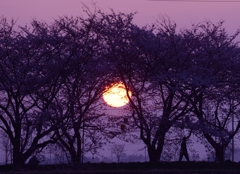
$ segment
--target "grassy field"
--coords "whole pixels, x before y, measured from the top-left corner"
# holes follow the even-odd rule
[[[230,163],[232,162],[224,163],[219,163],[197,162],[174,162],[164,163],[112,163],[111,164],[107,163],[87,163],[76,166],[63,164],[61,165],[50,165],[28,166],[30,165],[18,166],[18,167],[10,165],[0,166],[0,173],[2,174],[6,173],[7,174],[48,174],[52,173],[57,174],[113,174],[142,174],[146,173],[153,174],[240,174],[240,163]]]

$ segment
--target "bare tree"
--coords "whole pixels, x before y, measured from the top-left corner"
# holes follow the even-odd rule
[[[78,163],[83,155],[83,151],[91,151],[95,153],[97,148],[101,147],[105,138],[103,135],[114,137],[113,130],[109,130],[109,126],[108,119],[99,119],[99,117],[104,116],[103,104],[101,101],[101,95],[112,79],[108,77],[106,66],[109,64],[105,61],[104,54],[104,50],[101,44],[98,33],[92,31],[93,23],[95,19],[95,13],[91,13],[87,10],[89,19],[63,17],[56,21],[51,25],[37,21],[33,21],[30,27],[20,27],[15,29],[14,21],[9,24],[6,19],[1,19],[0,36],[0,70],[1,74],[0,81],[0,118],[1,122],[0,127],[8,136],[13,148],[13,161],[14,165],[23,164],[36,150],[40,151],[50,143],[54,143],[58,140],[66,149],[71,155],[72,161]]]
[[[229,96],[229,89],[233,91],[237,89],[235,83],[238,72],[236,68],[238,64],[233,65],[234,61],[238,62],[239,50],[236,43],[232,42],[238,33],[230,38],[220,23],[215,25],[210,22],[203,23],[196,26],[189,30],[183,30],[177,33],[176,24],[165,18],[157,22],[155,26],[140,28],[132,24],[133,14],[118,14],[114,13],[110,16],[106,16],[95,25],[97,31],[100,31],[104,38],[104,45],[107,49],[106,56],[110,62],[114,65],[114,79],[122,81],[125,85],[126,89],[132,91],[132,97],[127,94],[130,100],[129,109],[132,114],[133,121],[139,130],[140,136],[143,142],[147,145],[150,161],[159,161],[163,148],[166,134],[173,125],[187,115],[194,117],[189,111],[192,111],[200,122],[204,122],[204,111],[203,104],[211,104],[210,100],[203,103],[203,97],[214,97],[223,92]],[[238,132],[239,126],[236,126],[235,130],[228,138],[228,144],[231,138]],[[208,142],[213,142],[214,138],[209,138],[209,135],[203,133]],[[220,148],[216,141],[213,145],[215,149],[223,149],[224,144]],[[196,118],[190,119],[196,122]],[[231,106],[229,108],[232,112]]]
[[[114,144],[110,147],[112,148],[110,149],[112,154],[114,154],[116,156],[118,164],[120,162],[120,158],[124,155],[125,147],[125,145],[123,144]]]
[[[185,78],[189,80],[186,84],[190,90],[189,94],[192,95],[191,100],[191,104],[193,108],[193,112],[198,120],[194,128],[199,128],[201,134],[212,147],[215,151],[215,160],[219,162],[224,162],[224,151],[234,136],[238,133],[240,126],[239,122],[232,127],[232,121],[239,121],[239,99],[237,96],[239,92],[239,88],[237,86],[237,80],[239,73],[238,69],[239,63],[239,51],[238,44],[234,40],[238,34],[238,32],[232,36],[228,36],[223,26],[223,22],[216,24],[216,25],[208,21],[204,23],[194,26],[192,30],[187,30],[186,35],[194,41],[195,49],[193,53],[194,55],[191,65],[188,70],[190,75]]]
[[[96,12],[92,13],[88,11],[88,18],[80,18],[82,17],[73,18],[63,17],[56,21],[55,22],[54,27],[58,29],[60,33],[64,33],[66,35],[65,40],[67,43],[64,48],[70,57],[70,63],[68,69],[71,71],[68,75],[60,90],[60,94],[53,103],[54,107],[53,110],[58,116],[58,123],[61,128],[56,130],[56,137],[58,138],[58,142],[64,150],[68,152],[71,158],[71,162],[77,165],[83,161],[84,153],[90,152],[94,155],[100,147],[106,142],[108,136],[112,136],[109,132],[109,126],[107,126],[108,118],[107,120],[102,99],[102,94],[109,83],[110,79],[107,73],[105,58],[101,55],[102,51],[101,44],[101,39],[98,33],[93,31],[92,26],[97,14]]]
[[[13,150],[13,164],[16,165],[22,164],[37,150],[43,149],[47,144],[55,142],[54,137],[54,130],[58,127],[51,122],[53,115],[49,111],[50,106],[52,101],[56,95],[63,80],[65,71],[62,66],[66,63],[65,60],[58,60],[58,55],[63,54],[58,52],[54,49],[59,46],[60,42],[56,42],[57,38],[51,33],[50,29],[46,24],[33,21],[31,27],[19,27],[15,30],[15,24],[12,20],[9,24],[6,19],[2,18],[0,22],[0,71],[1,75],[0,80],[0,91],[1,95],[0,100],[0,128],[8,137],[11,143]]]
[[[165,135],[174,123],[177,120],[190,111],[189,102],[185,95],[182,95],[182,89],[183,82],[182,77],[184,73],[184,63],[189,57],[182,59],[183,56],[190,56],[191,48],[187,46],[187,41],[180,35],[176,35],[176,24],[167,21],[163,21],[160,28],[157,29],[155,34],[154,28],[140,28],[132,24],[132,19],[134,14],[124,15],[126,14],[117,14],[113,13],[113,15],[105,17],[102,22],[101,31],[102,35],[105,36],[105,44],[108,50],[105,56],[109,58],[109,62],[113,62],[114,68],[113,70],[115,79],[122,81],[125,85],[126,89],[132,91],[132,98],[127,94],[130,101],[129,110],[132,116],[132,120],[139,132],[141,140],[147,145],[149,158],[153,162],[159,161],[164,144]]]
[[[19,27],[15,29],[14,21],[8,23],[5,18],[0,20],[0,128],[8,137],[13,148],[13,164],[23,164],[34,152],[43,150],[48,144],[58,142],[61,147],[70,154],[72,163],[79,164],[85,152],[95,153],[109,138],[117,135],[123,139],[128,140],[129,133],[137,130],[140,138],[147,147],[150,162],[155,162],[160,160],[167,138],[172,138],[171,130],[174,126],[180,128],[182,122],[188,120],[184,127],[191,130],[201,138],[205,139],[214,148],[217,161],[224,161],[224,151],[239,130],[240,126],[239,122],[230,128],[231,122],[238,120],[239,108],[239,44],[233,41],[239,33],[229,37],[221,23],[215,25],[208,21],[177,32],[176,24],[166,17],[158,21],[151,27],[147,26],[140,28],[132,23],[134,13],[127,14],[111,12],[111,14],[106,14],[100,11],[91,12],[87,9],[87,18],[62,17],[51,25],[37,21],[33,21],[30,27]],[[104,110],[104,104],[101,99],[103,93],[110,84],[120,81],[125,85],[129,102],[123,116],[106,118]],[[132,96],[128,95],[131,90]],[[116,124],[112,124],[114,120]]]

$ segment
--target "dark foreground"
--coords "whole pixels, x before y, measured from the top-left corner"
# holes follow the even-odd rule
[[[229,162],[223,163],[193,162],[172,162],[164,163],[159,163],[110,163],[112,164],[106,163],[85,163],[78,166],[68,165],[65,164],[61,165],[42,165],[36,166],[30,165],[18,166],[18,167],[10,165],[0,166],[0,172],[1,174],[5,173],[10,174],[46,174],[50,173],[59,174],[78,174],[76,173],[83,174],[142,174],[146,173],[153,174],[240,174],[240,163],[233,163]]]

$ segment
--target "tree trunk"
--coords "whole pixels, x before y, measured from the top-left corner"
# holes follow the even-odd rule
[[[81,153],[77,152],[76,151],[72,143],[71,150],[69,152],[71,157],[71,161],[75,166],[76,164],[76,166],[80,164],[81,162],[82,153],[80,152]]]
[[[165,137],[166,132],[162,132],[162,133],[159,138],[158,141],[158,143],[156,153],[158,160],[159,162],[160,160],[163,149],[164,145]]]
[[[13,165],[19,166],[24,165],[28,158],[33,154],[34,150],[31,151],[33,152],[27,152],[23,153],[16,150],[15,151],[13,147]]]
[[[14,139],[12,143],[13,149],[13,165],[24,165],[26,160],[23,156],[23,155],[20,150],[21,138],[21,124],[19,123],[15,123],[14,128],[15,126],[15,135]]]
[[[166,128],[166,125],[160,129],[156,135],[156,137],[153,141],[152,144],[148,145],[147,146],[149,158],[150,162],[159,162],[160,160],[164,145],[165,137],[165,136],[167,132],[171,126],[170,123]]]
[[[147,146],[149,158],[150,162],[159,162],[160,160],[163,149],[164,144],[164,140],[165,136],[161,137],[163,136],[159,137],[158,141],[157,148],[155,148],[155,145],[153,145]]]
[[[26,160],[20,152],[13,152],[13,165],[17,166],[21,165],[20,166],[25,164],[25,162],[27,159]]]
[[[79,165],[81,162],[81,156],[80,156],[76,154],[71,154],[71,159],[73,164],[75,165]]]
[[[151,146],[147,146],[148,153],[149,157],[149,161],[152,163],[159,162],[160,156],[161,155],[157,154],[157,149],[156,151],[155,147]]]
[[[216,156],[215,161],[218,162],[223,163],[225,160],[225,147],[224,149],[223,145],[218,144],[215,149],[215,158]]]

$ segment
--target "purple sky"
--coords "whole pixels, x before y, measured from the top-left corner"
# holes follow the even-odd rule
[[[170,19],[176,22],[179,28],[191,26],[192,23],[197,23],[205,20],[206,19],[210,20],[215,23],[221,20],[225,21],[225,26],[230,33],[234,32],[238,28],[240,28],[240,24],[239,20],[240,16],[240,2],[189,2],[159,1],[137,0],[94,0],[99,8],[100,8],[106,12],[108,12],[110,8],[117,12],[123,12],[127,13],[136,11],[139,12],[135,15],[134,22],[139,25],[143,25],[154,22],[158,15],[168,15]],[[18,19],[18,23],[22,25],[28,23],[33,18],[50,22],[62,15],[75,16],[83,14],[82,9],[82,2],[91,8],[92,0],[16,0],[2,0],[0,4],[0,15],[5,16],[3,17]]]
[[[235,32],[240,26],[240,2],[193,2],[159,1],[137,0],[93,0],[96,2],[96,6],[106,12],[109,12],[110,7],[117,12],[123,12],[127,13],[134,12],[139,12],[135,15],[134,22],[140,26],[153,23],[158,16],[159,15],[168,15],[170,19],[176,22],[179,28],[190,27],[192,23],[196,23],[201,22],[207,19],[215,23],[221,20],[224,20],[226,29],[231,33]],[[0,16],[7,17],[9,20],[13,18],[18,20],[18,24],[23,25],[29,23],[32,18],[45,21],[50,22],[62,15],[73,16],[83,15],[82,7],[83,3],[92,8],[91,4],[92,0],[0,0]]]

